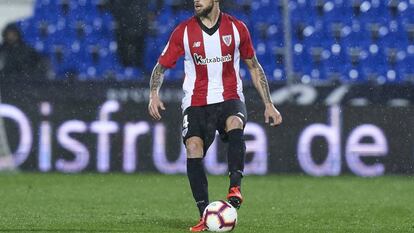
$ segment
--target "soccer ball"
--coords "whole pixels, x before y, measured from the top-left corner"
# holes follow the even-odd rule
[[[216,201],[209,204],[206,208],[203,213],[203,218],[206,225],[209,231],[218,232],[224,232],[233,230],[235,228],[237,221],[237,212],[235,208],[230,204],[226,201],[220,200],[221,201]]]

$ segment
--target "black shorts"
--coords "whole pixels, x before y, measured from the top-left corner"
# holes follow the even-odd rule
[[[243,122],[243,129],[247,121],[247,113],[245,103],[240,100],[228,100],[223,102],[204,106],[189,106],[184,112],[183,116],[182,135],[184,145],[188,138],[195,136],[199,137],[203,140],[204,146],[204,155],[206,154],[207,150],[210,146],[215,138],[216,130],[219,132],[221,138],[225,143],[227,140],[227,134],[225,130],[227,118],[234,115],[239,117]]]

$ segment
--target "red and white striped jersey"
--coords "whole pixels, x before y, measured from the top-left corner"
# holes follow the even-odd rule
[[[163,66],[167,68],[173,68],[180,57],[184,55],[184,66],[185,76],[183,84],[184,96],[182,103],[183,112],[188,106],[202,106],[210,104],[217,103],[232,99],[239,99],[244,101],[242,82],[239,74],[240,62],[240,58],[245,59],[251,59],[254,55],[254,51],[249,32],[244,23],[225,13],[221,13],[217,23],[214,27],[209,29],[201,23],[200,19],[194,16],[178,25],[173,32],[167,44],[158,61]]]

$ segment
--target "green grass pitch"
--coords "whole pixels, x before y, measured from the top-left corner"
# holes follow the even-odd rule
[[[188,232],[188,227],[197,222],[197,211],[190,190],[186,176],[173,176],[149,174],[136,174],[132,175],[118,174],[86,174],[76,175],[24,173],[22,174],[0,174],[0,232]],[[396,176],[389,176],[377,178],[361,178],[349,176],[317,178],[295,175],[274,175],[265,177],[249,176],[244,178],[243,189],[245,201],[238,212],[239,222],[234,232],[319,232],[414,232],[414,181],[412,177]],[[214,200],[222,199],[226,196],[227,177],[221,176],[209,176],[210,198]]]

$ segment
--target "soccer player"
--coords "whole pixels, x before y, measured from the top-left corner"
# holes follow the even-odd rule
[[[159,96],[159,90],[162,84],[165,70],[174,67],[179,57],[184,56],[185,77],[183,84],[184,96],[182,102],[183,117],[182,134],[187,154],[187,174],[192,192],[201,216],[205,208],[209,203],[207,178],[203,166],[203,159],[207,150],[213,141],[217,129],[223,141],[228,143],[228,165],[230,184],[227,199],[235,208],[239,208],[243,201],[240,188],[243,175],[245,152],[245,143],[243,137],[247,116],[242,89],[242,83],[239,73],[239,63],[242,58],[247,65],[254,85],[260,95],[265,107],[264,116],[266,122],[273,126],[279,125],[282,121],[281,115],[274,106],[270,97],[268,83],[264,72],[256,57],[248,29],[244,23],[229,15],[220,11],[219,0],[194,0],[195,15],[177,26],[173,32],[152,73],[150,83],[150,97],[148,109],[150,115],[156,120],[161,120],[160,110],[166,110]],[[200,218],[199,223],[189,229],[196,232],[207,230],[202,218]]]

